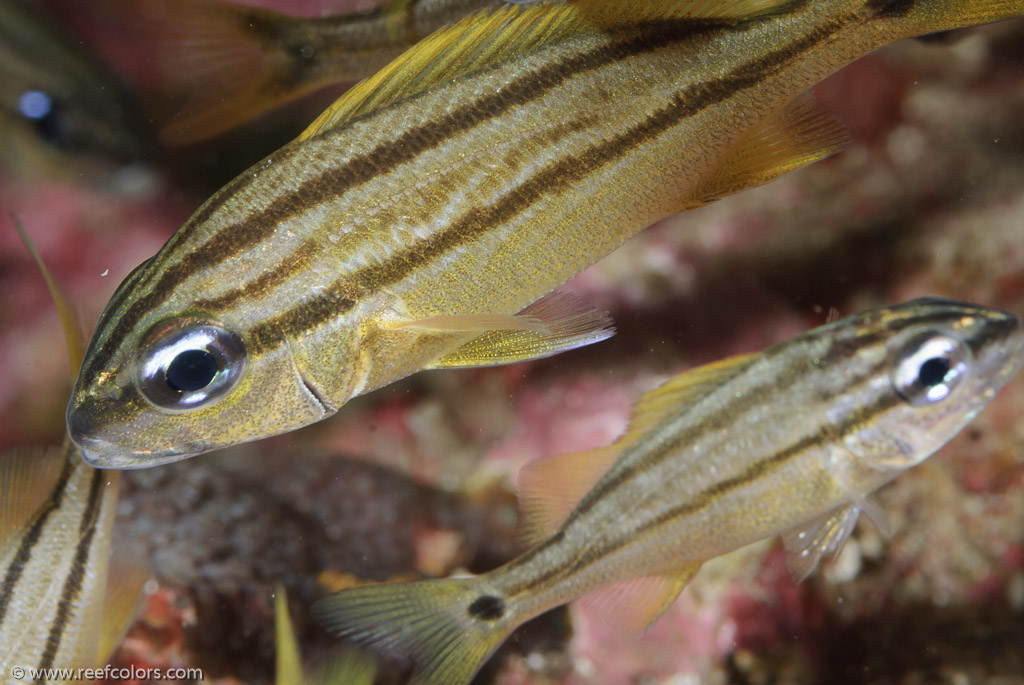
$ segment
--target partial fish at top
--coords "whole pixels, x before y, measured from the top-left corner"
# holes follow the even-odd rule
[[[185,93],[186,103],[163,127],[160,134],[164,142],[175,145],[191,143],[221,133],[285,103],[332,84],[352,82],[370,75],[427,35],[480,9],[501,6],[503,0],[391,0],[369,10],[323,17],[295,17],[264,9],[214,0],[102,0],[127,17],[143,16],[150,26],[163,78]]]
[[[755,354],[737,357],[688,371],[639,399],[626,434],[608,448],[538,460],[524,467],[519,478],[530,537],[541,544],[502,567],[478,577],[377,585],[345,590],[314,607],[334,632],[416,662],[415,683],[454,685],[467,683],[486,658],[521,623],[553,607],[604,587],[592,600],[614,617],[614,625],[643,628],[659,618],[705,561],[780,532],[787,547],[789,568],[796,581],[808,576],[823,555],[838,554],[862,511],[886,528],[883,512],[869,497],[873,491],[930,456],[967,424],[1024,365],[1024,330],[1016,315],[935,297],[889,308],[866,312],[811,331]]]
[[[661,218],[763,182],[840,149],[846,134],[806,93],[817,81],[858,56],[898,38],[1024,14],[1024,0],[786,0],[674,1],[578,0],[482,12],[430,37],[343,97],[299,138],[251,168],[209,199],[158,253],[124,281],[101,316],[68,407],[68,429],[92,465],[125,468],[152,466],[304,426],[333,414],[349,399],[425,368],[501,363],[543,356],[608,337],[608,320],[563,297],[538,300],[638,231]]]
[[[35,179],[85,182],[103,189],[129,194],[151,190],[156,178],[148,166],[156,149],[134,100],[118,81],[89,54],[45,19],[29,4],[7,0],[0,0],[0,165],[20,176]]]

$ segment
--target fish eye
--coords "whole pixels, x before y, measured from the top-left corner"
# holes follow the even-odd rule
[[[163,409],[188,411],[209,405],[227,394],[234,386],[246,366],[246,353],[241,339],[233,332],[214,322],[190,317],[166,320],[157,324],[144,336],[136,362],[137,381],[142,394],[155,405]]]
[[[970,351],[962,342],[951,337],[937,334],[928,334],[912,339],[899,353],[892,374],[892,381],[896,392],[913,406],[924,406],[936,403],[947,397],[965,376],[971,356]]]
[[[45,92],[37,90],[27,90],[18,97],[18,111],[26,119],[31,122],[39,135],[45,142],[60,149],[66,149],[71,146],[70,133],[67,118],[61,105]]]

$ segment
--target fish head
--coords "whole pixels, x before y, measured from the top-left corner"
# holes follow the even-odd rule
[[[1024,329],[1019,318],[1007,312],[952,300],[931,297],[914,300],[895,307],[860,315],[856,326],[848,327],[848,346],[858,348],[862,373],[852,372],[860,381],[850,383],[845,402],[836,407],[836,424],[851,427],[843,436],[844,448],[870,470],[892,472],[910,468],[926,459],[951,439],[989,403],[999,390],[1018,373],[1024,361]]]
[[[260,299],[235,297],[243,291],[238,281],[188,273],[173,287],[165,287],[166,279],[175,277],[174,269],[155,269],[161,254],[137,268],[118,288],[100,319],[73,389],[66,416],[68,432],[90,465],[100,468],[135,469],[177,461],[231,445],[298,429],[327,417],[352,393],[358,374],[346,373],[346,360],[358,359],[355,330],[299,330],[284,323],[276,310]]]

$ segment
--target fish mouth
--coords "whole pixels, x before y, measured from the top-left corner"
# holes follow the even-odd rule
[[[97,437],[96,432],[91,422],[79,412],[69,411],[67,415],[67,428],[70,439],[79,449],[85,462],[92,467],[102,469],[134,470],[147,468],[182,460],[201,454],[203,450],[193,452],[142,450],[127,449],[122,445]]]

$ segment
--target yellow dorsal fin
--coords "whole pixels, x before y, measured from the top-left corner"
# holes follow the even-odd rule
[[[487,66],[585,32],[605,32],[624,25],[653,20],[682,19],[734,21],[778,10],[793,4],[794,0],[605,0],[573,0],[563,3],[542,2],[527,6],[514,4],[475,13],[429,36],[391,62],[375,75],[357,84],[331,106],[298,137],[299,142],[331,128],[346,120],[422,92],[445,80],[454,80]]]
[[[27,447],[17,447],[0,454],[0,551],[9,539],[27,523],[50,493],[56,483],[65,462],[63,450],[58,447],[31,446]]]
[[[668,380],[658,387],[642,396],[635,404],[626,433],[619,439],[618,443],[629,442],[678,411],[721,383],[725,379],[743,370],[756,355],[750,354],[735,356],[691,369]]]
[[[67,303],[55,281],[52,277],[21,222],[12,212],[11,217],[22,240],[34,259],[47,284],[52,298],[57,309],[64,333],[69,358],[70,372],[72,381],[76,375],[82,360],[83,350],[82,337],[79,332],[75,320]]]
[[[635,578],[617,583],[585,596],[581,602],[594,610],[605,623],[625,632],[641,633],[648,629],[668,609],[700,567],[699,562],[668,573]]]

